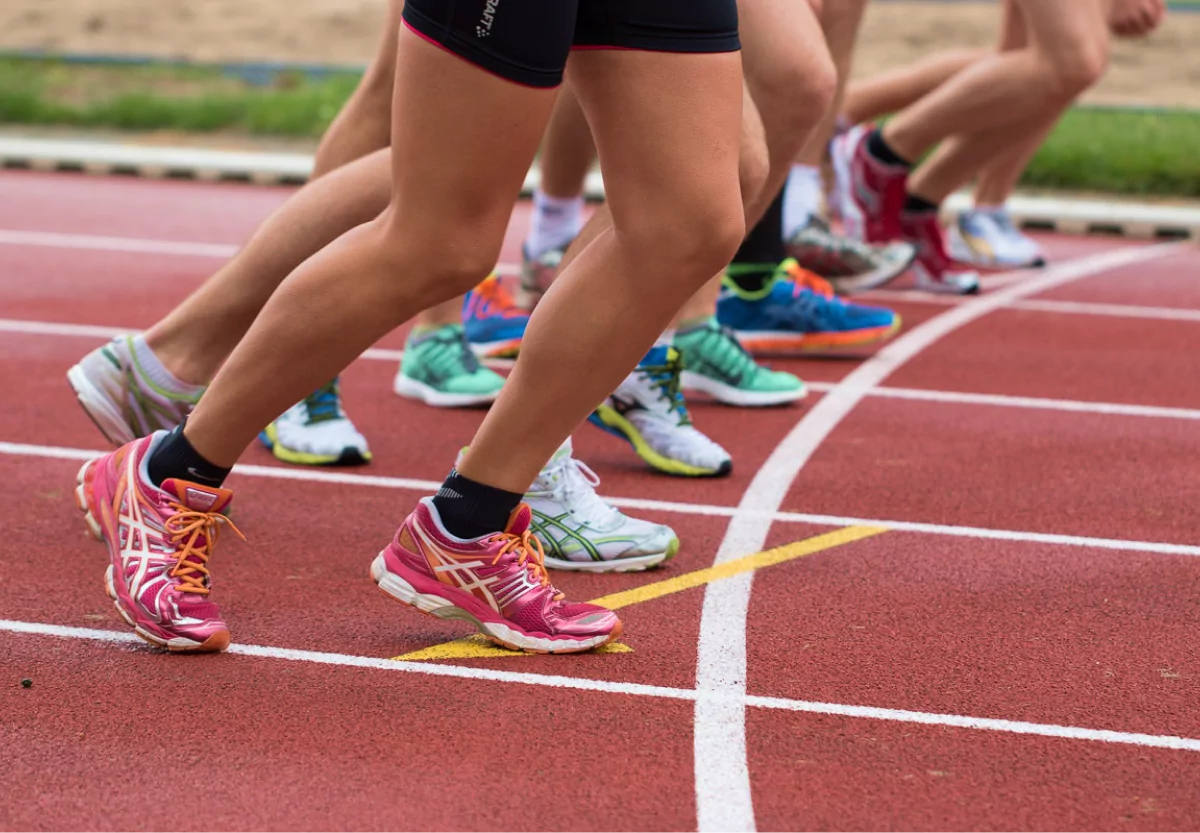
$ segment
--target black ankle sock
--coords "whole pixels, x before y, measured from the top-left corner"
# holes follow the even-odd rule
[[[898,155],[895,151],[885,140],[880,129],[874,129],[867,138],[867,150],[874,158],[888,165],[910,167],[912,163]]]
[[[523,494],[510,492],[473,481],[452,470],[433,499],[434,504],[446,530],[456,537],[468,539],[502,531],[506,526],[511,515],[523,498]]]
[[[734,257],[728,273],[731,280],[742,290],[748,292],[759,292],[770,280],[777,266],[786,256],[782,235],[782,216],[783,194],[781,190],[758,223],[750,232]]]
[[[194,449],[183,433],[184,425],[181,424],[162,440],[152,453],[148,462],[148,471],[151,482],[160,487],[165,480],[173,478],[197,483],[205,486],[220,487],[232,469],[217,466],[205,459]]]
[[[936,212],[940,209],[938,204],[910,193],[906,195],[906,199],[902,211],[904,213],[927,213]]]

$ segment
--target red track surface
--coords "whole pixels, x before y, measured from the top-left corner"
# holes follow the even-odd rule
[[[884,383],[886,387],[1076,401],[1075,410],[956,399],[936,402],[868,396],[840,421],[800,471],[779,508],[790,513],[943,525],[926,531],[892,531],[760,571],[746,619],[746,692],[752,699],[744,719],[745,754],[755,818],[760,829],[1195,829],[1200,823],[1200,600],[1197,450],[1200,440],[1200,321],[1014,307],[992,312],[920,350]],[[462,628],[406,613],[371,588],[365,567],[419,490],[234,476],[239,520],[251,543],[221,546],[218,592],[239,644],[269,647],[268,656],[175,657],[41,626],[120,630],[100,583],[104,550],[84,539],[71,494],[77,461],[1,445],[0,679],[0,826],[6,829],[149,828],[696,829],[697,807],[732,800],[696,778],[694,695],[703,587],[624,608],[630,654],[456,660],[419,666],[353,667],[460,637]],[[289,192],[282,189],[5,173],[0,178],[0,320],[145,327],[205,278],[220,258],[3,242],[4,230],[235,245]],[[766,459],[822,396],[815,392],[804,407],[747,412],[696,404],[696,422],[735,454],[735,474],[721,481],[683,482],[651,474],[617,441],[588,429],[577,434],[577,452],[603,477],[602,493],[691,505],[628,510],[676,526],[685,548],[667,570],[638,576],[563,576],[571,597],[593,598],[711,566],[735,508]],[[102,447],[61,376],[98,336],[17,332],[0,322],[0,443],[73,449]],[[479,412],[433,412],[391,394],[392,362],[360,360],[343,377],[351,411],[377,455],[367,474],[437,481],[478,422]],[[1092,274],[1036,296],[1040,300],[1200,311],[1200,255],[1187,248],[1150,261]],[[840,382],[866,356],[777,361],[814,382]],[[1110,240],[1045,238],[1054,263],[1134,245]],[[834,518],[776,521],[766,543],[783,545],[837,528]],[[948,725],[947,714],[1042,724],[1041,734]],[[910,329],[952,308],[915,297],[895,302]],[[1183,409],[1166,414],[1078,412],[1095,402]],[[518,208],[503,259],[515,261],[525,213]],[[1189,738],[1187,748],[1167,749],[1129,734]],[[282,648],[335,654],[321,662],[289,661]],[[1071,735],[1072,727],[1123,733],[1112,742]],[[1035,533],[1133,542],[1041,541]],[[517,673],[521,680],[483,679],[471,668]],[[915,712],[845,716],[852,706]],[[257,447],[244,462],[277,465]],[[1172,555],[1156,543],[1191,545]],[[668,687],[655,697],[637,685]]]

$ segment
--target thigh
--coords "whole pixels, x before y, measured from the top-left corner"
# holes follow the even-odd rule
[[[1108,24],[1109,0],[1012,0],[1024,23],[1029,44],[1051,60],[1060,55],[1106,48],[1108,38]]]
[[[386,214],[406,240],[443,238],[447,224],[471,224],[480,231],[481,244],[498,246],[515,200],[544,131],[569,50],[574,24],[574,9],[565,0],[525,0],[507,4],[493,0],[408,0],[398,41],[392,132],[392,202]],[[477,36],[476,27],[489,34]]]

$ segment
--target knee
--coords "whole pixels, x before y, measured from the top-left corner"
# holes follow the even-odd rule
[[[463,295],[479,284],[495,269],[503,239],[504,225],[494,234],[483,233],[478,225],[455,223],[428,229],[410,221],[396,218],[390,208],[376,221],[378,249],[390,283],[398,296],[411,297],[423,308]]]
[[[1108,38],[1097,38],[1093,40],[1067,45],[1057,50],[1045,59],[1048,88],[1059,98],[1066,100],[1073,99],[1091,87],[1101,79],[1108,66]]]
[[[797,60],[779,61],[765,72],[760,73],[752,87],[754,99],[762,115],[772,158],[785,156],[789,159],[797,153],[834,103],[837,89],[837,69],[827,49],[805,55],[799,54],[791,56]]]
[[[638,261],[645,262],[651,271],[677,275],[688,282],[687,291],[692,291],[728,265],[745,237],[746,223],[742,202],[732,192],[725,198],[680,202],[670,211],[657,212],[658,219],[648,224],[641,224],[636,234],[640,241]],[[658,260],[659,266],[651,265]]]

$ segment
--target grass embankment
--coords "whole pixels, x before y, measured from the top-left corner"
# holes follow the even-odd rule
[[[0,60],[0,123],[31,125],[41,124],[140,131],[158,130],[317,138],[324,130],[357,82],[353,74],[336,74],[314,79],[298,73],[280,73],[266,86],[258,86],[214,68],[138,66],[101,66],[18,59]],[[1200,198],[1200,113],[1096,109],[1083,108],[1069,112],[1028,170],[1022,184],[1032,187]]]

